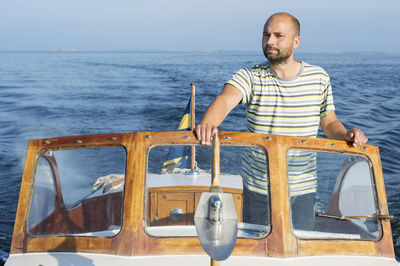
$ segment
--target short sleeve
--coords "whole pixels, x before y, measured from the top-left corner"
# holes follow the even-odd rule
[[[253,88],[253,84],[252,71],[248,68],[242,68],[232,76],[232,78],[226,82],[226,84],[230,84],[236,88],[243,94],[242,102],[240,103],[247,104],[250,102],[251,97]]]
[[[335,110],[333,99],[332,87],[331,86],[330,82],[329,77],[328,77],[325,83],[324,89],[322,95],[322,100],[320,110],[320,117],[323,118],[327,115],[327,112]]]

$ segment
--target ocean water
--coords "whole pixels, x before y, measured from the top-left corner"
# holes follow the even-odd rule
[[[65,53],[39,52],[0,52],[0,251],[0,263],[6,259],[10,248],[12,233],[28,139],[74,135],[143,131],[176,130],[190,95],[190,82],[196,82],[196,122],[200,122],[202,116],[208,105],[219,92],[228,78],[238,69],[265,61],[261,52],[151,52],[87,52]],[[337,115],[347,128],[354,127],[361,128],[369,138],[369,144],[378,145],[380,149],[390,213],[396,217],[392,221],[393,238],[397,259],[400,259],[400,100],[400,54],[362,53],[344,53],[340,54],[298,54],[296,58],[324,67],[331,77]],[[245,106],[238,106],[221,125],[220,130],[245,131]]]

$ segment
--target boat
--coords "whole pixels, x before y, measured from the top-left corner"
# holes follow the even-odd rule
[[[212,146],[201,146],[193,131],[166,131],[162,132],[140,132],[73,136],[30,140],[28,145],[9,257],[5,265],[210,265],[400,265],[395,259],[390,220],[378,146],[373,145],[353,146],[344,141],[243,132],[220,132],[214,137]],[[265,224],[246,220],[243,214],[244,204],[242,173],[244,160],[241,155],[248,151],[263,155],[265,162],[258,165],[265,168],[268,178],[268,201],[265,206],[270,214]],[[289,175],[293,156],[315,158],[317,175],[314,211],[311,225],[303,229],[294,219],[292,181]],[[163,163],[170,150],[176,148],[183,148],[192,152],[186,156],[196,158],[186,165],[165,171]]]

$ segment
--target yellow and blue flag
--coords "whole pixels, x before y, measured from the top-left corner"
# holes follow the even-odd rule
[[[191,129],[191,99],[189,99],[187,106],[185,110],[185,112],[182,118],[179,126],[178,127],[178,131],[190,131]]]
[[[190,152],[190,146],[173,146],[170,150],[168,154],[167,160],[163,164],[163,168],[162,172],[173,173],[175,168],[187,168],[187,162]],[[178,131],[190,131],[191,129],[191,99],[190,99],[185,110],[185,112],[178,127]]]

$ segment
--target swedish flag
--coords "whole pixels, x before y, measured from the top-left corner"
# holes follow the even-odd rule
[[[191,99],[189,99],[187,106],[185,110],[185,112],[181,120],[180,124],[178,128],[179,131],[190,131],[191,129],[191,111],[190,113],[191,107]]]
[[[170,149],[167,159],[163,164],[162,173],[173,173],[176,168],[187,168],[187,160],[189,156],[190,152],[190,146],[175,146]],[[178,128],[179,131],[191,131],[191,117],[190,113],[191,107],[191,99],[190,99],[185,110],[185,112],[182,118]]]

